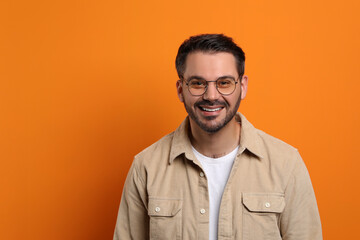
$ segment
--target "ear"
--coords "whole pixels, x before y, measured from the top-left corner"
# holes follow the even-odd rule
[[[177,93],[180,101],[183,102],[184,102],[183,94],[183,90],[182,81],[180,80],[179,79],[176,83]]]
[[[248,76],[244,75],[241,80],[240,84],[241,92],[241,99],[242,101],[245,97],[247,92],[248,82]]]

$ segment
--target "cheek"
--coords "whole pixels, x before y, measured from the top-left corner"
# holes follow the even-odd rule
[[[234,107],[234,106],[238,105],[238,104],[241,99],[241,95],[240,93],[236,93],[236,95],[234,92],[234,95],[230,97],[224,98],[224,99],[230,107]]]
[[[196,99],[192,96],[185,95],[185,97],[183,94],[183,103],[189,107],[193,108],[195,103],[198,101],[201,101],[201,99],[197,98]]]

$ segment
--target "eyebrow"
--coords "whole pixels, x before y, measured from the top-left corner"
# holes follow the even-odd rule
[[[206,80],[206,79],[202,77],[197,75],[192,75],[194,76],[191,76],[186,80],[189,81],[193,79]],[[230,78],[234,80],[235,80],[235,77],[234,77],[230,75],[226,75],[218,77],[215,81],[220,80],[218,79],[223,79]]]

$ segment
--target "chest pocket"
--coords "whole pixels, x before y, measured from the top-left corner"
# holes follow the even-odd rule
[[[182,200],[178,199],[151,198],[149,198],[148,207],[148,214],[150,218],[150,239],[162,240],[173,239],[179,240],[183,238],[181,237],[182,219]]]
[[[242,199],[243,207],[243,239],[246,240],[281,240],[279,225],[279,221],[280,213],[284,211],[285,203],[284,194],[280,193],[243,193]]]

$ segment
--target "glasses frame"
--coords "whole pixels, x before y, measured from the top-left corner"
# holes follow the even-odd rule
[[[209,84],[209,83],[214,82],[217,90],[222,96],[228,96],[234,93],[235,92],[237,83],[241,82],[242,76],[241,74],[237,79],[233,80],[235,81],[235,85],[234,89],[231,93],[227,94],[224,94],[219,91],[218,86],[216,83],[220,80],[224,78],[225,77],[221,77],[213,81],[207,81],[205,80],[207,84],[206,85],[204,92],[201,94],[194,94],[190,91],[189,82],[193,79],[189,80],[185,80],[182,76],[181,79],[182,80],[183,80],[188,87],[188,89],[189,93],[193,96],[203,96],[206,92],[208,88]],[[237,80],[241,79],[240,80],[240,81]]]

